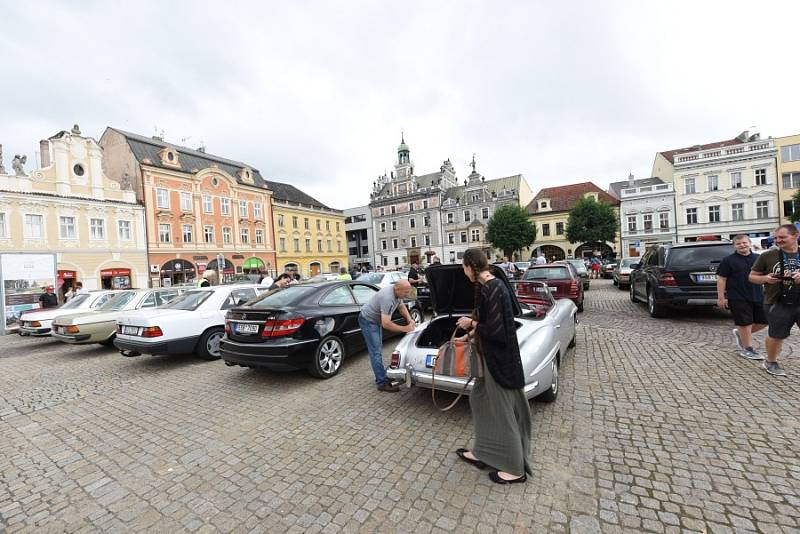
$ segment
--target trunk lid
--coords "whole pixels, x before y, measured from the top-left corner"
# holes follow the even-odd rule
[[[430,290],[431,305],[436,315],[468,314],[473,310],[474,302],[474,285],[464,273],[462,265],[458,264],[442,264],[429,266],[424,273]],[[521,312],[521,307],[515,296],[514,290],[502,270],[499,266],[490,264],[489,269],[492,275],[499,279],[504,283],[512,297],[512,305],[515,316],[519,316]]]

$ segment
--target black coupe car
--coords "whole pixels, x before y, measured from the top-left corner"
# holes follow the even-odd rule
[[[356,280],[303,283],[272,291],[241,306],[235,307],[228,311],[225,323],[225,335],[220,344],[220,356],[228,366],[263,367],[279,370],[306,369],[315,377],[329,378],[337,374],[345,357],[364,348],[365,344],[358,322],[359,310],[379,291],[376,286]],[[413,318],[423,317],[421,306],[415,301],[405,301]],[[393,320],[398,324],[406,324],[400,313],[396,311]],[[384,331],[385,338],[396,334]]]

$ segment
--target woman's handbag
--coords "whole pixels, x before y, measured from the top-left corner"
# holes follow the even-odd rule
[[[432,371],[432,381],[431,386],[433,403],[440,411],[446,411],[450,409],[458,402],[474,379],[484,377],[484,370],[482,356],[478,347],[478,343],[476,337],[469,337],[467,341],[456,339],[457,326],[450,339],[439,348]],[[435,378],[437,374],[441,376],[447,376],[457,378],[466,378],[467,381],[456,399],[445,408],[441,408],[436,401],[435,394]]]

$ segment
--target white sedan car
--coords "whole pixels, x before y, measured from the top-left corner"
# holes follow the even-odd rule
[[[24,313],[20,319],[19,336],[50,336],[52,324],[54,318],[67,313],[89,311],[96,309],[116,294],[120,290],[100,290],[76,295],[63,305],[57,308],[39,309]]]
[[[516,282],[525,285],[514,290],[498,266],[491,264],[492,274],[507,284],[514,298],[515,324],[525,378],[524,393],[528,399],[535,398],[548,402],[555,400],[559,387],[559,367],[565,356],[568,348],[575,345],[577,307],[568,299],[554,300],[545,284],[537,282]],[[429,388],[438,347],[448,340],[453,333],[457,319],[470,314],[473,305],[474,287],[464,274],[462,265],[442,265],[427,268],[426,274],[435,315],[432,320],[420,325],[401,340],[392,354],[390,367],[386,371],[387,377],[394,381]],[[436,389],[457,393],[464,391],[465,379],[441,376],[435,379]],[[515,295],[525,294],[526,304],[519,303]],[[471,392],[471,383],[466,392]]]
[[[138,312],[126,313],[117,319],[117,331],[114,343],[122,355],[130,357],[145,354],[187,354],[196,353],[201,359],[212,360],[220,358],[219,344],[224,334],[225,315],[228,309],[253,299],[267,288],[251,285],[223,285],[190,290],[167,304],[155,309]]]
[[[372,284],[380,288],[382,288],[395,283],[401,280],[408,279],[408,273],[397,271],[390,271],[388,272],[375,272],[363,274],[358,277],[358,281]]]

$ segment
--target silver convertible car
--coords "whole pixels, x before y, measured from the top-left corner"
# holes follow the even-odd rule
[[[525,376],[525,397],[550,402],[558,395],[559,367],[565,356],[568,348],[575,345],[577,308],[570,299],[554,300],[545,284],[531,281],[519,281],[514,289],[498,266],[490,266],[494,276],[505,282],[514,298],[513,303],[517,333]],[[431,291],[431,298],[434,316],[430,321],[421,324],[412,332],[406,334],[392,354],[390,367],[385,371],[391,380],[412,386],[431,387],[431,372],[438,349],[452,334],[458,317],[471,314],[474,296],[473,285],[464,274],[461,265],[442,265],[426,269],[426,278]],[[463,391],[465,379],[436,376],[436,389],[457,393]],[[517,295],[524,295],[525,304],[518,300]]]

